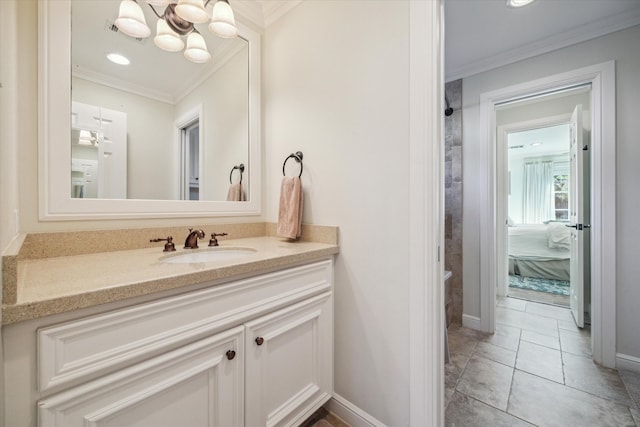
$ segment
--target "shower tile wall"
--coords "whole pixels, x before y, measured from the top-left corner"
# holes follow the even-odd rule
[[[452,276],[449,280],[445,296],[446,306],[445,305],[447,326],[453,323],[462,324],[462,187],[463,183],[462,176],[462,79],[445,84],[445,91],[449,100],[450,107],[454,110],[452,115],[445,117],[445,269],[452,272]]]

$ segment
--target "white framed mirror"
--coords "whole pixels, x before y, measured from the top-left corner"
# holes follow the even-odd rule
[[[153,43],[153,33],[144,44],[156,54],[173,55],[171,62],[198,71],[191,77],[172,78],[160,75],[162,66],[155,65],[156,72],[146,70],[141,79],[163,82],[168,91],[142,91],[140,82],[130,81],[124,75],[108,76],[101,70],[91,69],[102,60],[88,55],[92,52],[106,56],[106,48],[93,41],[93,49],[79,50],[80,40],[88,40],[89,36],[71,32],[86,31],[80,23],[89,23],[87,9],[98,16],[99,31],[109,32],[109,23],[117,17],[119,1],[62,0],[53,2],[39,2],[39,210],[41,220],[259,215],[261,211],[260,132],[260,34],[237,22],[239,37],[231,43],[207,41],[208,47],[217,63],[207,69],[188,62],[180,52],[170,53],[159,50]],[[110,117],[124,117],[125,134],[124,161],[106,148],[115,127]],[[229,187],[240,180],[239,164],[243,166],[242,180],[246,201],[226,201]],[[217,106],[212,102],[224,96],[211,93],[211,85],[231,92],[224,95],[228,98],[240,93],[232,105]],[[118,43],[135,47],[133,61],[142,61],[135,53],[141,42],[122,34],[108,35]],[[148,103],[137,109],[130,108],[129,96],[161,105],[159,109],[150,108]],[[77,153],[97,153],[96,163],[84,162]],[[80,134],[86,134],[95,136],[89,143],[81,142],[78,150]],[[79,119],[81,111],[95,113],[88,119]],[[155,30],[156,18],[152,16],[146,23]],[[141,110],[154,112],[145,118],[138,114]],[[190,137],[189,149],[185,149],[184,134]],[[243,111],[243,115],[231,115],[233,109]],[[131,96],[122,91],[132,86]],[[222,127],[233,122],[236,128]],[[194,164],[193,153],[199,153]],[[208,31],[205,23],[201,33]],[[245,80],[235,81],[239,75]]]

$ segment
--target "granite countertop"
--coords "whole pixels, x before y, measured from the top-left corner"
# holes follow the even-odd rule
[[[8,324],[145,295],[207,282],[222,283],[237,277],[245,277],[326,258],[340,252],[337,243],[326,243],[311,241],[293,241],[271,236],[258,236],[220,241],[220,248],[250,248],[256,251],[238,258],[206,262],[175,264],[161,261],[168,256],[211,250],[204,241],[200,242],[200,248],[194,250],[177,248],[176,252],[162,252],[162,244],[156,247],[43,258],[16,260],[15,279],[4,281],[15,286],[13,301],[2,305],[2,323]]]

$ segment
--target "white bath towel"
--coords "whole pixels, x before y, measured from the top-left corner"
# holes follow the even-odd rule
[[[303,192],[300,178],[296,176],[294,177],[288,177],[284,176],[281,185],[277,231],[277,235],[295,240],[301,236],[302,226],[303,196]]]

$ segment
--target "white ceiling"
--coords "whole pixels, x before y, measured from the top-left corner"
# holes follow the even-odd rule
[[[519,8],[510,8],[506,6],[506,0],[444,0],[445,26],[445,71],[446,81],[450,81],[494,68],[635,25],[640,24],[640,0],[538,0],[527,6]]]
[[[138,1],[145,15],[146,22],[151,30],[151,36],[141,41],[105,29],[109,24],[114,22],[118,15],[120,0],[72,0],[72,70],[74,76],[166,102],[175,103],[210,75],[223,63],[242,49],[246,43],[241,39],[222,39],[211,34],[207,28],[207,24],[198,24],[197,28],[206,40],[207,48],[214,58],[207,64],[193,64],[184,58],[182,52],[172,53],[162,51],[154,45],[153,39],[155,35],[157,18],[145,0]],[[230,0],[237,21],[251,27],[262,29],[274,22],[299,4],[303,0]],[[106,54],[111,52],[123,54],[131,60],[131,64],[125,67],[112,64],[106,60]],[[210,0],[207,7],[210,16],[215,2]],[[159,13],[163,13],[164,8],[156,8]]]
[[[213,58],[208,64],[196,64],[185,59],[182,52],[166,52],[156,47],[153,41],[156,31],[156,23],[158,19],[144,0],[139,2],[145,15],[146,21],[151,30],[151,35],[144,40],[134,39],[120,32],[115,32],[108,29],[118,16],[120,0],[103,0],[99,1],[73,0],[71,8],[72,20],[72,74],[89,80],[143,95],[166,102],[174,103],[189,92],[223,63],[242,49],[247,44],[242,38],[222,39],[212,34],[208,29],[206,24],[198,24],[198,29],[205,39],[207,47]],[[122,54],[132,61],[128,66],[115,65],[106,59],[106,54],[112,52]]]
[[[545,127],[510,133],[508,134],[509,160],[524,158],[555,155],[566,154],[568,159],[570,130],[570,124],[562,124],[558,125]]]
[[[505,0],[443,0],[445,8],[445,76],[447,81],[468,76],[634,25],[640,24],[640,0],[538,0],[524,8],[507,8]],[[189,63],[178,53],[165,53],[153,45],[153,35],[142,44],[131,41],[121,34],[111,34],[104,30],[106,21],[117,17],[119,0],[73,0],[76,5],[74,15],[74,34],[84,34],[74,39],[73,65],[75,74],[98,81],[105,78],[105,74],[115,76],[113,86],[122,86],[131,82],[140,92],[167,102],[175,102],[198,78],[176,78],[180,71],[171,71],[168,77],[157,72],[174,66],[203,75],[226,50],[234,50],[219,44],[221,40],[211,36],[207,41],[214,56],[212,63],[204,66]],[[263,29],[300,3],[302,0],[231,0],[236,16]],[[134,66],[125,71],[105,62],[104,55],[116,42],[121,50],[131,50],[134,61],[140,65],[137,52],[144,48],[156,57],[149,67],[136,70]],[[156,19],[143,1],[147,22],[154,34]],[[93,27],[93,34],[100,39],[90,38],[85,30]],[[206,28],[201,31],[205,36]]]

